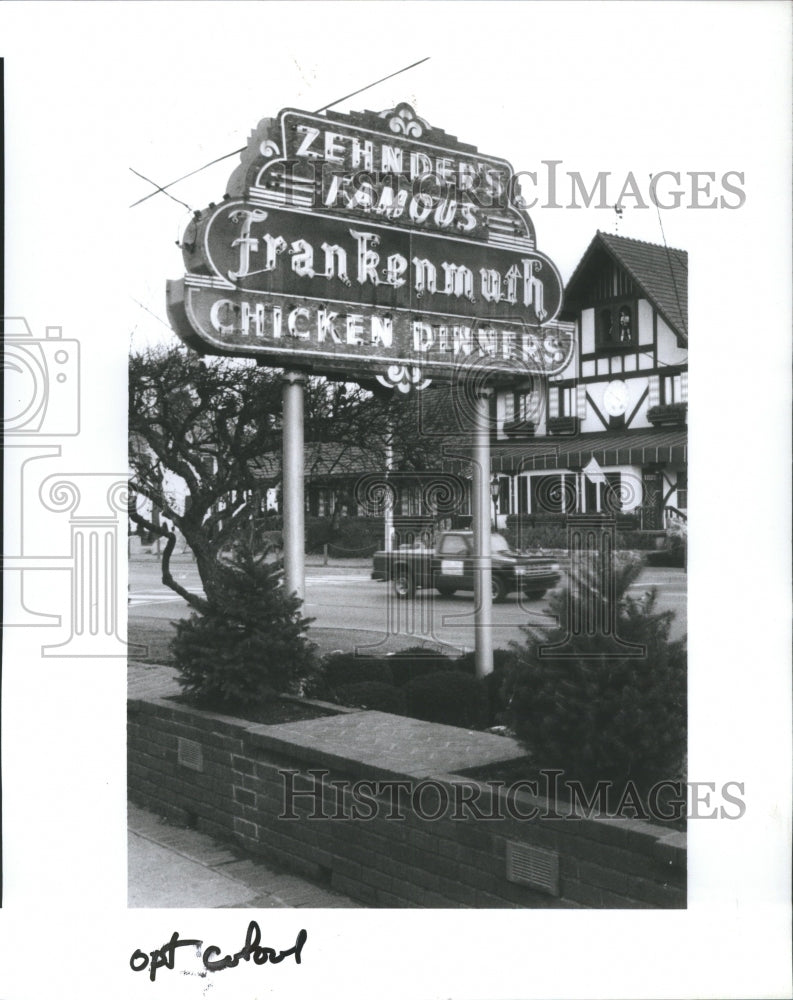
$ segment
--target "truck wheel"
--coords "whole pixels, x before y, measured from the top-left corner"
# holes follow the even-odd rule
[[[505,583],[500,577],[493,575],[491,578],[491,593],[493,602],[498,602],[504,599],[507,593],[507,589]]]
[[[447,584],[438,584],[437,587],[438,592],[443,596],[453,596],[456,592],[457,588],[451,585]]]
[[[393,580],[393,589],[396,596],[400,599],[406,599],[412,597],[415,592],[415,585],[412,574],[405,566],[400,566],[395,569]]]

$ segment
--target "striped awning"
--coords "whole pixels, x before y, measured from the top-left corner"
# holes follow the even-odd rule
[[[687,433],[685,429],[660,429],[584,434],[567,438],[550,436],[521,443],[493,444],[491,452],[493,472],[522,472],[526,471],[582,468],[594,457],[601,466],[629,465],[646,466],[654,464],[683,465],[687,464]]]

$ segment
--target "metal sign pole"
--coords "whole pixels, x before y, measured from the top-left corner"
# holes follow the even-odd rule
[[[284,584],[287,593],[296,595],[302,600],[305,596],[305,568],[304,561],[305,539],[304,502],[304,394],[305,376],[299,371],[286,371],[283,376],[282,397],[283,429],[283,492]]]
[[[484,391],[477,393],[475,403],[475,421],[473,455],[473,519],[475,564],[474,585],[475,658],[476,676],[481,678],[493,672],[491,564],[490,463],[489,392]]]
[[[391,483],[389,482],[386,489],[385,498],[384,521],[384,550],[391,553],[393,545],[393,522],[395,499],[392,505],[390,490]],[[386,415],[385,473],[388,480],[393,469],[393,419],[390,412]]]

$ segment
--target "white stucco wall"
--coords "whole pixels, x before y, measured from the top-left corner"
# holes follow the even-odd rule
[[[687,350],[678,346],[676,336],[662,318],[658,316],[657,326],[658,336],[658,359],[660,364],[681,364],[687,361]]]
[[[653,310],[649,301],[641,298],[638,302],[638,343],[642,345],[652,344],[653,338]]]
[[[594,308],[583,309],[581,316],[581,345],[582,353],[586,354],[594,352],[595,348],[595,331]]]

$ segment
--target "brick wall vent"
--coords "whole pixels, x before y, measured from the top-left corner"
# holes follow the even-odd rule
[[[198,742],[179,737],[177,743],[177,758],[178,764],[186,768],[200,772],[204,771],[204,764],[202,747]]]
[[[529,886],[533,889],[559,897],[559,855],[554,852],[515,842],[506,842],[506,878],[510,882]]]

